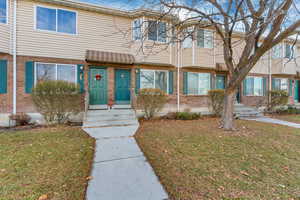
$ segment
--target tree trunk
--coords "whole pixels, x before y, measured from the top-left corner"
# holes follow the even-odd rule
[[[235,90],[231,90],[229,91],[225,91],[224,103],[224,107],[222,119],[223,127],[226,130],[234,130],[234,126],[233,122],[234,120],[233,116],[234,108],[235,94],[236,96]]]

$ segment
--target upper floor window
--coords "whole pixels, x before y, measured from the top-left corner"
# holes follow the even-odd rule
[[[188,72],[187,75],[187,92],[188,94],[197,95],[207,95],[209,90],[211,89],[211,74],[209,73],[200,73]]]
[[[162,90],[166,92],[168,91],[168,71],[158,70],[141,70],[140,75],[140,88],[157,88]]]
[[[197,46],[201,48],[213,48],[213,32],[209,30],[199,29],[198,28],[197,35]]]
[[[295,45],[291,44],[287,44],[286,42],[285,47],[285,58],[289,58],[290,59],[295,58],[295,52],[296,54],[295,48],[296,50]]]
[[[224,75],[216,75],[216,89],[225,89],[226,83],[226,76]]]
[[[142,19],[135,19],[133,22],[133,29],[132,27],[133,33],[133,40],[141,40],[142,38]]]
[[[272,58],[276,59],[277,58],[282,58],[282,45],[280,44],[278,44],[272,48]]]
[[[163,42],[166,42],[166,38],[167,34],[166,35],[167,30],[166,23],[164,22],[154,21],[150,20],[149,22],[148,20],[148,40]]]
[[[0,0],[0,23],[4,23],[5,24],[7,23],[8,9],[8,0]]]
[[[77,33],[77,13],[72,11],[69,11],[61,9],[49,8],[38,6],[36,8],[36,29],[42,30],[53,31],[62,33],[75,34]]]
[[[184,33],[183,35],[184,39],[182,45],[183,48],[192,48],[193,38],[193,28],[191,27],[186,29],[185,29],[183,33]]]
[[[248,76],[244,81],[244,95],[247,96],[262,96],[264,95],[265,85],[264,81],[265,82],[263,77],[256,77]]]
[[[41,63],[40,63],[37,63],[35,64],[36,82],[51,80],[59,80],[66,81],[71,83],[75,83],[77,82],[77,78],[76,65],[64,64]]]

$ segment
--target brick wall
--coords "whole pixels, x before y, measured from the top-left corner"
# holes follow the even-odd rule
[[[0,52],[0,60],[6,60],[8,61],[7,72],[7,81],[8,79],[7,86],[7,93],[5,94],[0,94],[0,113],[8,113],[12,112],[13,108],[12,102],[13,100],[13,95],[12,97],[13,91],[13,69],[13,59],[11,55],[5,54],[1,54]]]

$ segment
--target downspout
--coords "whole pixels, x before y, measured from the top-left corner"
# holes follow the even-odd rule
[[[178,41],[177,46],[177,112],[180,112],[180,84],[179,86],[180,82],[180,68],[179,70],[180,64],[179,64],[180,62],[180,57],[179,55],[180,45]]]
[[[14,0],[13,15],[13,114],[16,114],[17,112],[16,100],[17,96],[17,0]]]

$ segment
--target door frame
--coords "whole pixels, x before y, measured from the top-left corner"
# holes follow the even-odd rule
[[[107,105],[108,101],[108,79],[107,75],[108,77],[108,72],[107,67],[101,66],[89,66],[88,77],[88,86],[89,96],[89,100],[88,104],[91,105],[90,102],[90,85],[91,73],[91,69],[103,69],[105,70],[105,74],[106,90],[106,100],[104,104],[94,104],[97,105]]]
[[[131,83],[132,85],[131,81],[131,77],[132,69],[124,68],[115,68],[114,71],[114,100],[116,105],[130,105],[131,103]],[[117,80],[116,71],[118,71],[119,70],[125,70],[129,72],[129,95],[130,95],[128,104],[126,104],[118,103],[116,99],[117,93],[116,86]]]

